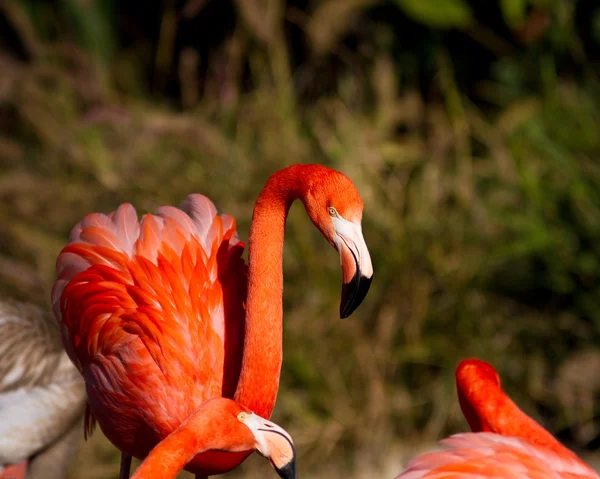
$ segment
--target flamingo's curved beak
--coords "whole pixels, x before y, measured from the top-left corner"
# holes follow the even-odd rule
[[[347,220],[340,216],[332,218],[335,234],[334,243],[340,254],[343,278],[342,293],[340,307],[340,317],[345,318],[351,315],[354,310],[362,303],[369,290],[373,275],[373,269],[370,255],[359,224]]]
[[[246,417],[244,423],[253,431],[256,441],[256,450],[270,461],[278,475],[283,479],[297,479],[297,467],[296,454],[292,438],[284,429],[272,422],[253,413]]]
[[[291,461],[287,463],[283,466],[279,468],[274,466],[277,473],[282,479],[297,479],[298,476],[297,471],[297,467],[296,456],[294,455]]]

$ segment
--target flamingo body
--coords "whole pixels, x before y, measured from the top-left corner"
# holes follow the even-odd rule
[[[410,461],[405,472],[398,476],[398,479],[454,479],[462,478],[483,479],[492,477],[510,479],[598,479],[598,475],[586,465],[569,457],[564,457],[552,450],[535,444],[526,439],[502,436],[494,433],[466,433],[454,435],[439,442],[446,450],[424,454]]]
[[[447,450],[424,454],[410,461],[406,470],[395,479],[450,479],[462,477],[482,479],[491,477],[509,479],[600,479],[599,475],[572,452],[555,439],[549,432],[522,411],[518,407],[501,388],[499,375],[491,365],[478,359],[467,359],[458,364],[456,375],[458,396],[463,413],[474,432],[454,435],[440,442]]]
[[[85,391],[83,381],[63,350],[59,331],[51,317],[35,306],[10,300],[1,300],[0,308],[0,475],[22,478],[39,469],[37,464],[45,461],[46,455],[52,455],[55,466],[45,470],[45,477],[55,479],[64,478],[75,443],[71,438],[83,432],[82,421],[85,404]]]
[[[142,458],[162,439],[174,430],[203,402],[213,397],[232,397],[239,372],[244,328],[244,308],[246,267],[241,257],[243,245],[238,239],[233,218],[218,215],[212,202],[202,195],[191,195],[184,204],[183,211],[172,207],[160,207],[156,215],[145,215],[139,223],[134,207],[125,203],[110,215],[90,214],[72,231],[70,244],[62,252],[57,263],[58,278],[53,292],[55,312],[61,318],[67,353],[82,373],[85,380],[91,413],[111,442],[128,454]],[[222,473],[236,465],[237,455],[209,452],[192,460],[187,468],[193,472],[207,474]]]

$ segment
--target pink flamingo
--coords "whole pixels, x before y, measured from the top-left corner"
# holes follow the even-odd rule
[[[190,448],[179,449],[177,464],[200,476],[224,473],[241,463],[255,449],[246,430],[233,420],[248,441],[244,450],[232,442],[231,448],[211,447],[199,439],[196,419],[201,420],[208,400],[227,397],[262,418],[269,418],[275,404],[282,360],[282,258],[284,227],[288,211],[293,201],[300,198],[314,224],[340,253],[343,281],[340,316],[348,317],[367,295],[373,271],[361,228],[363,204],[353,184],[344,174],[319,165],[293,165],[271,175],[256,202],[250,231],[248,270],[242,260],[243,244],[238,240],[233,217],[218,214],[213,204],[203,195],[191,195],[181,209],[161,206],[156,215],[145,215],[140,222],[132,205],[123,205],[110,215],[90,214],[76,226],[57,261],[57,278],[52,295],[55,314],[62,326],[64,348],[85,379],[88,398],[88,426],[96,420],[109,440],[122,451],[121,478],[129,478],[130,456],[146,457],[155,446],[167,438],[156,454],[187,436]],[[223,425],[233,418],[229,401],[216,401],[210,407],[221,407]],[[185,421],[190,430],[168,440]],[[205,433],[217,441],[219,429]],[[274,441],[278,435],[259,430]],[[278,473],[293,471],[283,464]],[[286,458],[293,459],[290,441]]]
[[[549,432],[522,411],[502,390],[498,373],[489,363],[476,359],[461,361],[456,372],[457,390],[462,411],[474,433],[457,434],[440,442],[447,450],[423,454],[410,461],[406,470],[395,479],[452,479],[461,477],[484,478],[490,477],[512,479],[600,479],[599,475],[572,452],[555,439]]]

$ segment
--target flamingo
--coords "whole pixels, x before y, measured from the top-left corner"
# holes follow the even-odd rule
[[[539,424],[523,412],[503,391],[497,371],[489,364],[478,359],[466,359],[457,366],[456,376],[458,396],[462,411],[473,432],[454,435],[440,442],[447,450],[423,454],[411,460],[406,470],[395,479],[450,479],[462,477],[484,478],[491,477],[511,479],[515,478],[530,479],[600,479],[599,475],[571,451],[564,446]]]
[[[50,479],[64,478],[79,437],[83,430],[83,416],[85,405],[85,389],[83,380],[65,353],[57,326],[51,316],[32,304],[3,299],[0,306],[0,477],[12,477],[17,479],[42,477]]]
[[[180,209],[164,206],[138,220],[134,207],[125,203],[110,215],[90,214],[72,229],[70,240],[57,259],[57,277],[52,294],[53,311],[62,327],[64,348],[85,379],[88,401],[86,430],[90,431],[97,420],[106,437],[122,452],[121,478],[129,477],[131,455],[142,459],[193,414],[200,416],[204,402],[216,398],[229,398],[258,417],[268,419],[275,405],[282,361],[282,261],[285,220],[293,200],[300,199],[314,225],[340,254],[343,281],[339,316],[348,317],[360,304],[368,292],[374,270],[361,228],[363,204],[351,180],[338,171],[319,165],[292,165],[271,175],[256,201],[249,236],[248,268],[241,257],[244,246],[238,239],[234,218],[219,214],[211,201],[202,195],[189,195]],[[184,459],[185,469],[200,477],[224,473],[238,466],[255,448],[249,447],[240,453],[209,450]],[[280,434],[270,434],[274,441]],[[284,467],[279,473],[292,470]]]

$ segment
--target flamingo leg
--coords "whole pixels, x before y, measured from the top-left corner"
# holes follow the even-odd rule
[[[121,455],[120,472],[119,479],[129,479],[130,475],[130,471],[131,467],[132,457],[123,453]]]
[[[0,477],[8,479],[25,479],[26,474],[27,470],[28,460],[26,459],[19,463],[6,466],[4,469],[0,469],[1,476]]]

